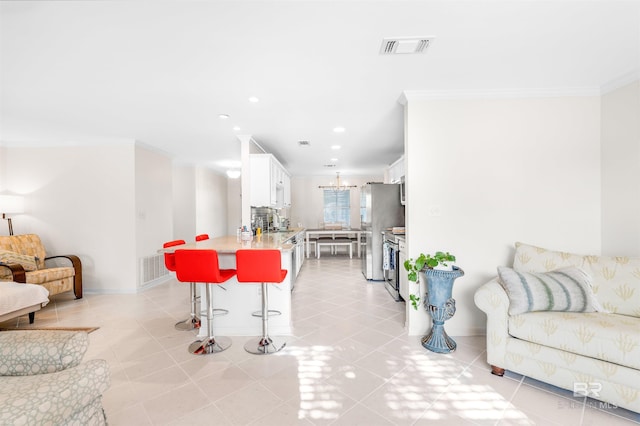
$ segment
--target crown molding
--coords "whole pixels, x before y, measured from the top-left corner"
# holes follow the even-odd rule
[[[640,69],[636,69],[632,71],[622,75],[617,78],[612,80],[601,87],[601,94],[603,95],[613,91],[629,84],[640,80]]]
[[[529,98],[570,97],[582,96],[586,97],[591,96],[599,96],[601,93],[601,87],[580,87],[576,88],[565,88],[561,89],[551,88],[527,89],[507,89],[485,90],[408,90],[403,92],[398,101],[405,106],[408,101],[421,100],[464,100],[487,99],[506,99]]]

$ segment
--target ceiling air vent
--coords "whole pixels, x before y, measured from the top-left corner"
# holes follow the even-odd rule
[[[424,53],[435,37],[398,37],[396,38],[384,38],[380,50],[380,54],[388,55],[393,54],[411,54]]]
[[[325,164],[324,167],[330,168],[335,167],[336,167],[336,164]]]
[[[298,140],[298,145],[301,146],[309,146],[310,144],[311,143],[307,140],[300,140],[299,142]]]

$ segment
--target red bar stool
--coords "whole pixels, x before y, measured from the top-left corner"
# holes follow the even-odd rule
[[[268,290],[267,283],[271,283],[275,284],[283,282],[287,274],[287,270],[281,269],[281,252],[278,250],[239,249],[236,253],[236,257],[237,279],[239,283],[261,283],[262,289],[262,308],[260,317],[262,318],[262,336],[247,342],[244,347],[246,351],[253,354],[263,355],[274,353],[279,351],[285,347],[286,343],[283,339],[271,338],[268,334],[268,323],[269,313],[278,312],[268,310]]]
[[[207,234],[200,234],[196,236],[195,239],[196,243],[198,241],[208,240],[209,239],[209,235]]]
[[[176,272],[178,280],[182,282],[199,283],[206,283],[207,326],[207,337],[202,340],[198,340],[192,343],[189,347],[189,352],[200,355],[222,352],[231,345],[231,340],[227,337],[215,337],[213,331],[213,293],[212,289],[214,284],[222,284],[237,274],[235,269],[219,269],[218,256],[217,251],[213,250],[197,249],[182,249],[176,251]]]
[[[165,251],[164,256],[165,267],[170,271],[175,273],[175,254],[166,252]],[[185,244],[185,240],[176,240],[168,242],[163,244],[163,248],[173,247],[174,246]]]
[[[197,306],[199,298],[196,293],[195,283],[190,283],[190,294],[191,308],[190,317],[175,324],[175,329],[185,331],[199,329],[201,324],[201,320],[197,314]],[[174,272],[176,271],[175,264],[175,253],[164,253],[165,263],[167,269]],[[166,248],[175,246],[185,244],[185,240],[174,240],[164,244],[162,248]]]

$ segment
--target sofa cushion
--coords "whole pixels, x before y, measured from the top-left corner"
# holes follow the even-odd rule
[[[26,279],[27,283],[37,284],[41,284],[57,280],[61,280],[65,278],[72,277],[75,275],[75,271],[73,267],[58,267],[52,268],[42,269],[26,273]]]
[[[8,250],[19,253],[36,257],[38,269],[44,268],[44,263],[46,255],[45,249],[38,234],[21,234],[23,235],[4,236],[0,236],[0,249]]]
[[[640,258],[586,255],[582,255],[556,251],[517,242],[513,268],[519,271],[530,272],[545,272],[562,267],[569,266],[580,267],[591,276],[593,293],[600,304],[606,311],[640,317]]]
[[[530,342],[572,353],[610,362],[631,368],[640,369],[640,336],[638,332],[640,328],[640,318],[616,314],[599,312],[588,313],[548,312],[531,312],[509,317],[508,329],[511,336]]]
[[[89,341],[87,332],[36,330],[12,330],[0,332],[0,376],[28,376],[46,374],[62,370],[79,365],[88,347]]]
[[[0,249],[0,262],[11,264],[20,264],[25,271],[33,271],[38,269],[37,262],[37,258],[34,256],[19,253],[12,251]]]
[[[585,256],[585,264],[589,267],[593,280],[593,289],[597,299],[608,312],[640,317],[640,258],[597,256]]]
[[[9,377],[0,377],[0,424],[23,425],[101,425],[106,424],[101,402],[103,393],[108,389],[110,382],[109,368],[105,360],[97,359],[92,359],[75,367],[49,374],[41,374],[33,376]]]
[[[577,254],[573,254],[565,252],[549,250],[544,248],[526,244],[519,242],[515,243],[516,250],[513,264],[513,268],[519,271],[530,272],[546,272],[565,267],[577,267],[582,268],[586,271],[589,269],[584,266],[585,261],[584,256]]]
[[[513,269],[504,267],[498,267],[499,281],[507,293],[509,300],[509,315],[517,315],[525,312],[544,311],[593,312],[600,309],[593,295],[590,282],[590,277],[581,269],[574,267],[567,267],[548,272],[542,272],[534,273],[517,271]]]

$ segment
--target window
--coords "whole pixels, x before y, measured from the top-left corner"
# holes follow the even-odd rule
[[[350,227],[350,190],[341,190],[337,191],[335,190],[325,189],[323,194],[324,198],[324,209],[323,218],[325,223],[342,223],[345,227]]]

